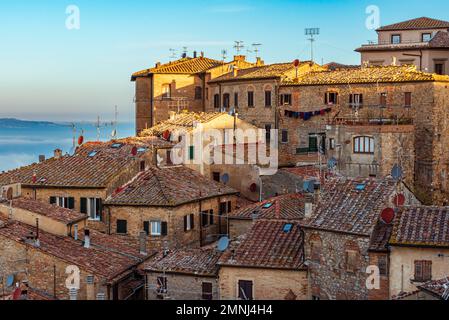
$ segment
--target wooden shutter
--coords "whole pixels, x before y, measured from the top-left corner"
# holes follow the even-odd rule
[[[239,104],[238,93],[234,93],[234,107],[235,107],[237,108]]]
[[[84,214],[87,214],[87,198],[81,198],[80,201],[80,212]]]
[[[74,209],[75,207],[75,199],[73,197],[69,197],[68,200],[68,208],[70,209]]]
[[[253,300],[253,293],[252,295],[253,289],[253,285],[252,281],[239,280],[239,293],[238,298],[244,300]]]
[[[163,221],[165,222],[161,222],[161,235],[163,236],[167,236],[168,232],[168,226],[167,222]]]
[[[353,94],[350,94],[349,99],[349,103],[352,104],[354,100]]]
[[[191,230],[195,229],[194,228],[194,214],[192,214],[188,217],[190,217],[190,222]]]
[[[203,282],[202,285],[202,299],[205,300],[213,300],[212,288],[212,283]]]
[[[190,217],[188,216],[184,216],[184,232],[188,231],[187,228],[187,219]]]
[[[324,102],[325,100],[325,104],[326,106],[329,102],[329,99],[328,98],[329,94],[327,93],[325,93],[325,97]]]
[[[97,210],[96,214],[100,219],[100,221],[103,221],[102,214],[102,199],[98,198],[94,201],[96,201],[96,206]]]
[[[143,228],[147,235],[151,234],[150,233],[150,222],[148,221],[144,221],[143,224]]]
[[[127,221],[125,220],[117,220],[117,233],[120,234],[126,234],[127,232]]]
[[[359,97],[360,97],[359,100],[360,104],[363,104],[363,94],[360,94]]]
[[[406,92],[405,95],[405,107],[411,107],[412,99],[412,93],[410,92]]]
[[[214,223],[214,211],[212,210],[211,209],[209,214],[210,220],[210,225],[213,225]]]
[[[56,204],[57,200],[56,197],[52,197],[54,196],[50,197],[50,204]]]
[[[423,261],[423,281],[431,281],[432,279],[432,261]]]

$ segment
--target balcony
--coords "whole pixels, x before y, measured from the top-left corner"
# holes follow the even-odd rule
[[[397,49],[413,47],[426,47],[430,44],[429,43],[428,41],[419,41],[407,40],[403,40],[399,43],[394,43],[390,41],[368,41],[368,43],[367,44],[363,44],[360,49],[364,50],[369,49],[375,49],[392,48]]]

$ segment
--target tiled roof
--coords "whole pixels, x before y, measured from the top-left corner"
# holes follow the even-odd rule
[[[137,72],[132,75],[132,80],[138,77],[147,76],[150,74],[193,74],[203,72],[215,67],[219,66],[223,64],[223,62],[216,60],[204,57],[200,57],[194,58],[187,57],[152,68],[143,70]]]
[[[224,253],[219,262],[220,265],[230,266],[245,267],[279,269],[293,269],[297,270],[303,268],[304,257],[303,246],[303,230],[298,222],[274,221],[264,220],[255,222],[251,229],[235,243]],[[291,224],[291,229],[289,233],[283,231],[287,224]]]
[[[369,249],[370,251],[381,252],[387,252],[389,251],[388,244],[392,232],[393,226],[392,224],[387,224],[379,220],[373,231],[372,235],[371,236]]]
[[[162,253],[152,258],[145,263],[143,268],[146,271],[191,274],[193,275],[214,276],[218,275],[218,268],[217,263],[222,253],[213,248],[211,249],[181,249],[170,251],[165,258]]]
[[[422,290],[430,293],[436,297],[437,297],[443,300],[449,300],[449,276],[446,278],[434,281],[431,281],[420,286],[417,287]]]
[[[331,62],[324,65],[322,66],[325,68],[329,70],[347,69],[353,69],[360,68],[360,65],[348,65],[335,62]]]
[[[430,81],[449,81],[449,76],[444,76],[417,71],[415,66],[373,66],[354,69],[342,69],[334,71],[321,71],[311,72],[300,76],[298,81],[286,81],[282,84],[285,86],[304,86],[313,85],[336,84],[377,83],[415,82]]]
[[[224,115],[227,115],[227,113],[213,112],[202,113],[186,112],[182,112],[177,114],[174,119],[170,119],[163,121],[157,125],[145,130],[140,135],[144,137],[149,136],[153,136],[160,137],[164,132],[168,131],[172,132],[177,131],[187,133],[193,130],[195,123],[200,123],[204,124],[216,119]]]
[[[138,162],[131,157],[117,157],[96,155],[92,157],[88,157],[80,155],[64,156],[58,159],[52,158],[40,163],[37,163],[4,173],[0,174],[0,185],[4,185],[12,183],[21,183],[25,186],[78,187],[103,188],[107,186],[108,182],[122,172],[126,167]],[[33,183],[33,174],[36,174],[36,183]]]
[[[76,241],[72,238],[53,235],[40,229],[39,234],[39,246],[35,249],[80,267],[94,274],[110,280],[126,272],[131,268],[136,266],[144,261],[144,256],[139,256],[137,249],[134,255],[122,253],[112,249],[107,248],[105,240],[101,242],[96,233],[92,235],[92,244],[98,241],[98,246],[93,245],[89,248],[84,248],[81,241]],[[2,236],[26,245],[33,246],[33,244],[28,243],[24,240],[31,232],[35,232],[35,228],[18,222],[4,222],[0,229],[0,236]],[[126,248],[125,243],[119,247]]]
[[[395,218],[394,226],[390,242],[391,245],[401,245],[443,247],[449,247],[449,207],[434,207],[413,206],[409,207],[403,207],[399,209]]]
[[[449,22],[447,21],[439,20],[426,17],[418,18],[402,22],[384,26],[380,27],[377,31],[385,31],[406,30],[414,30],[437,29],[449,29]]]
[[[344,232],[353,234],[369,236],[371,235],[379,219],[382,210],[386,208],[395,193],[396,188],[396,184],[393,180],[387,179],[378,180],[376,179],[361,179],[331,178],[322,190],[321,198],[308,226],[313,228],[330,231]],[[357,186],[363,186],[363,190],[357,190]]]
[[[293,63],[280,63],[262,66],[239,70],[236,77],[233,72],[228,73],[222,76],[216,78],[208,82],[210,83],[226,81],[242,80],[257,79],[264,79],[279,78],[284,76],[288,73],[295,70]],[[309,61],[305,61],[301,63],[301,66],[311,65],[312,63]]]
[[[163,168],[152,167],[147,171],[141,173],[128,184],[122,187],[120,191],[109,197],[105,203],[111,205],[150,206],[176,206],[204,199],[226,195],[236,194],[237,191],[223,184],[210,180],[194,170],[182,166]]]
[[[304,218],[304,197],[299,194],[289,194],[272,198],[259,203],[253,204],[239,210],[232,212],[228,215],[232,218],[243,219],[252,219],[254,214],[257,214],[257,219],[284,220],[299,220]]]
[[[43,216],[50,218],[50,219],[65,223],[66,224],[72,224],[77,222],[88,218],[87,216],[76,211],[68,209],[62,208],[58,206],[30,199],[22,198],[12,200],[12,208],[17,208],[25,210]],[[9,205],[9,203],[7,204],[4,205]]]

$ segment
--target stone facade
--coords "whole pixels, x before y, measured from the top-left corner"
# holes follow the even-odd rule
[[[219,273],[220,289],[220,300],[239,300],[238,289],[238,284],[240,280],[248,281],[252,281],[253,285],[253,300],[309,300],[309,290],[307,270],[281,270],[257,268],[247,268],[222,266]]]

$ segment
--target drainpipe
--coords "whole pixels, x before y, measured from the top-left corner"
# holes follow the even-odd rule
[[[154,88],[154,76],[152,73],[150,76],[151,81],[150,96],[150,127],[153,127],[154,125]]]

